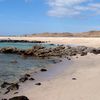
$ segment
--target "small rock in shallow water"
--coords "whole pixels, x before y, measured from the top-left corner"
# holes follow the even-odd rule
[[[16,97],[11,98],[8,100],[30,100],[25,96],[18,96]]]

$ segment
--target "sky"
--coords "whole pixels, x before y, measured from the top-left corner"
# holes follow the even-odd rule
[[[100,0],[0,0],[0,35],[10,35],[29,34],[35,33],[50,32],[75,32],[73,33],[89,31],[94,30],[100,30]]]

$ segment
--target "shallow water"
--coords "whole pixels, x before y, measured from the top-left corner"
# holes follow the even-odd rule
[[[57,45],[52,45],[45,43],[24,43],[16,42],[18,43],[6,42],[0,42],[0,48],[5,47],[15,47],[19,49],[28,49],[33,47],[31,46],[40,45],[46,47],[53,47]]]
[[[8,82],[13,81],[17,81],[20,77],[21,75],[25,75],[24,74],[33,70],[36,68],[44,67],[49,64],[52,64],[53,63],[53,59],[42,59],[29,57],[26,59],[25,59],[18,55],[8,54],[0,54],[0,83],[4,81],[10,81]]]
[[[0,54],[0,84],[4,81],[8,81],[10,82],[18,80],[20,77],[22,75],[30,71],[35,69],[36,68],[40,67],[44,67],[49,64],[52,64],[53,63],[53,59],[43,59],[30,57],[26,58],[22,58],[20,55],[10,54]],[[34,43],[10,43],[4,42],[6,43],[0,43],[0,47],[16,47],[20,49],[26,49],[30,48],[34,45],[40,45],[40,44]],[[54,45],[46,44],[41,44],[42,45],[46,47],[54,47]]]

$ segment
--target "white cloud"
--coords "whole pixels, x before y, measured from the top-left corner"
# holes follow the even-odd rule
[[[98,3],[97,3],[93,0],[47,0],[47,3],[49,7],[49,9],[47,13],[49,16],[63,17],[66,16],[76,16],[81,15],[87,12],[92,15],[93,14],[100,14],[100,10],[99,12],[100,8],[100,2]]]

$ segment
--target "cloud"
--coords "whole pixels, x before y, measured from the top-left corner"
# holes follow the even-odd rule
[[[93,15],[100,14],[100,2],[97,2],[96,4],[96,0],[47,0],[47,3],[49,7],[49,9],[47,13],[49,16],[61,17],[70,16],[74,16],[85,15],[85,14],[89,15]]]
[[[27,3],[31,3],[33,1],[31,0],[24,0],[26,4]]]

